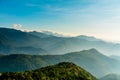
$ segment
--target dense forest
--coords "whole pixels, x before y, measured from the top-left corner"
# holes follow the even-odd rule
[[[34,70],[22,72],[18,72],[14,73],[10,72],[2,73],[0,75],[0,80],[98,80],[88,72],[82,68],[72,63],[68,62],[63,62],[56,65],[50,66],[49,66]]]

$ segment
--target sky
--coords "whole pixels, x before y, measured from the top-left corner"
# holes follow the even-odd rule
[[[95,37],[104,39],[112,41],[120,41],[120,4],[119,6],[120,0],[0,0],[0,27],[14,28],[16,29],[35,30],[46,30],[56,32],[67,35],[73,35],[71,36],[82,35],[95,36]]]

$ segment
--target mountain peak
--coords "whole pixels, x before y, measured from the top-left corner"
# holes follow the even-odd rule
[[[90,41],[101,41],[101,40],[96,38],[92,36],[80,35],[78,36],[77,37],[77,38],[82,39],[84,39]]]
[[[83,50],[79,52],[86,53],[100,53],[97,49],[93,48],[87,50]]]
[[[94,52],[99,52],[97,49],[93,48],[92,48],[87,51]]]
[[[56,65],[60,66],[64,66],[68,67],[73,66],[77,66],[77,65],[71,62],[62,62]]]

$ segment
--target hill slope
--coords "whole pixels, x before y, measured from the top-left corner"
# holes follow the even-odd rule
[[[114,74],[109,74],[105,76],[100,79],[101,80],[120,80],[120,75]]]
[[[39,39],[40,41],[40,37],[36,36],[33,35],[26,32],[23,32],[19,30],[4,28],[0,28],[0,54],[33,54],[33,51],[35,55],[36,54],[44,53],[48,52],[40,47],[35,47],[34,44],[36,44],[36,41],[37,43]]]
[[[120,61],[120,56],[111,55],[110,57],[112,58]]]
[[[10,79],[14,80],[12,79],[19,80],[98,80],[88,72],[85,70],[72,63],[64,62],[62,63],[60,63],[56,65],[52,66],[45,67],[40,69],[29,71],[18,73],[11,73],[7,72],[9,73],[4,73],[0,75],[0,79],[3,80],[9,80],[7,79],[12,80]]]
[[[35,69],[46,66],[54,64],[61,62],[67,61],[68,62],[72,62],[82,67],[94,75],[98,77],[100,77],[112,72],[117,71],[118,71],[119,67],[119,66],[116,65],[120,63],[116,60],[110,58],[106,56],[101,54],[101,53],[94,49],[89,49],[91,50],[85,50],[78,52],[69,53],[64,55],[43,55],[45,56],[37,55],[32,55],[18,54],[8,55],[4,56],[6,55],[1,55],[0,58],[0,64],[3,64],[1,65],[0,66],[0,72],[11,72],[22,71]],[[17,64],[17,68],[16,66]]]

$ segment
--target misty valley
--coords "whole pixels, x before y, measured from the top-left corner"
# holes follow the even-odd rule
[[[120,52],[120,44],[106,41],[90,36],[82,35],[73,37],[60,35],[59,34],[46,31],[42,32],[32,31],[28,32],[14,29],[10,28],[0,28],[0,80],[120,80],[120,70],[119,72],[120,64],[120,55],[118,55]]]
[[[120,35],[119,37],[120,31],[120,0],[0,0],[0,80],[120,80]]]

